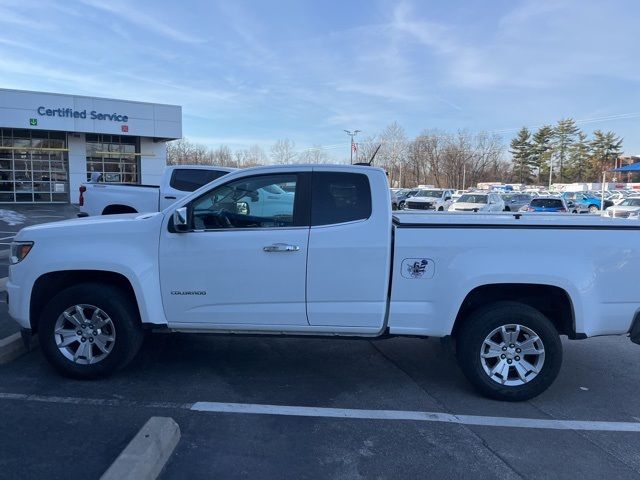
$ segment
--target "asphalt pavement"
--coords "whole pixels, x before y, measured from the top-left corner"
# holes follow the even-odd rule
[[[640,374],[637,367],[640,348],[623,337],[565,341],[565,362],[557,382],[539,398],[523,403],[502,403],[479,397],[462,376],[450,352],[436,339],[401,338],[366,340],[156,334],[149,336],[140,354],[128,368],[105,380],[86,382],[63,379],[53,372],[37,350],[0,368],[0,408],[6,421],[0,422],[0,478],[97,478],[150,416],[170,416],[180,424],[182,438],[160,477],[165,479],[200,478],[593,478],[640,478]],[[426,420],[396,420],[396,412],[430,412]],[[619,424],[593,422],[623,422],[637,430],[630,432],[602,430]],[[526,427],[531,419],[550,420],[544,428]],[[557,420],[578,420],[587,422],[578,429]],[[311,407],[303,417],[289,411],[294,407]],[[487,425],[470,425],[464,418],[482,419]]]

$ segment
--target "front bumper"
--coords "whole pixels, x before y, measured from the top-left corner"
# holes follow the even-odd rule
[[[28,306],[22,305],[21,287],[8,281],[6,287],[7,302],[9,309],[9,316],[19,324],[21,328],[29,329],[31,328],[28,310],[29,312]]]

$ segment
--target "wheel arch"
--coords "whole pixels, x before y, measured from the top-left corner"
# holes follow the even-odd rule
[[[118,204],[109,205],[103,209],[102,214],[103,215],[123,214],[130,213],[138,213],[136,209],[128,205]]]
[[[84,283],[100,283],[118,287],[130,297],[136,306],[136,313],[139,321],[141,321],[140,305],[136,296],[133,286],[127,277],[122,274],[114,272],[101,270],[68,270],[45,273],[36,279],[31,292],[29,310],[29,318],[32,331],[37,333],[39,317],[48,300],[63,290],[72,286]]]
[[[460,327],[467,319],[471,313],[489,304],[501,301],[510,301],[522,303],[538,310],[551,320],[559,334],[566,335],[571,339],[584,338],[584,335],[576,332],[576,322],[574,305],[568,292],[564,289],[555,285],[528,283],[496,283],[477,286],[466,295],[458,310],[452,329],[452,336],[456,335]]]

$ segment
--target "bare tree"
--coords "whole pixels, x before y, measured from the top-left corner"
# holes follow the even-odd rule
[[[393,122],[386,127],[380,135],[380,139],[382,146],[378,154],[380,158],[380,162],[388,172],[391,186],[402,186],[403,181],[402,176],[407,157],[407,150],[408,142],[403,128],[397,122]]]
[[[279,139],[271,148],[271,157],[274,163],[279,164],[289,164],[294,163],[295,159],[296,159],[295,144],[292,140],[286,139]]]
[[[254,145],[246,149],[239,150],[235,152],[235,166],[240,167],[246,167],[263,165],[267,163],[269,159],[263,149],[258,145]]]
[[[298,155],[298,161],[301,163],[309,163],[316,164],[329,163],[328,154],[321,148],[323,147],[319,145],[315,145],[311,148],[303,151]]]
[[[189,159],[191,158],[194,145],[186,139],[173,140],[167,144],[167,165],[173,165],[189,163]]]

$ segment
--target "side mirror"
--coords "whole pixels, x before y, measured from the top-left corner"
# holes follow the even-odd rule
[[[251,202],[258,202],[259,198],[259,193],[257,192],[250,192],[249,195]]]
[[[186,232],[188,229],[188,211],[187,207],[180,207],[174,211],[173,216],[173,223],[174,227],[177,232]]]
[[[242,215],[249,215],[250,209],[249,205],[247,202],[241,201],[243,202],[237,202],[236,205],[236,213]]]
[[[448,201],[449,201],[453,198],[449,196],[448,196],[443,200]]]

